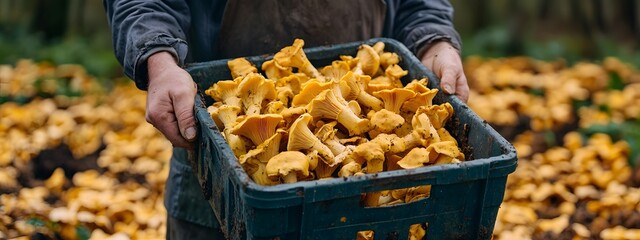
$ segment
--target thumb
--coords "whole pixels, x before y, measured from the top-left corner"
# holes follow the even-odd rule
[[[196,136],[196,129],[194,116],[193,111],[194,104],[195,92],[187,87],[183,90],[178,90],[177,89],[178,93],[172,95],[172,101],[178,125],[180,132],[184,139],[188,141],[193,141]]]
[[[450,94],[455,94],[456,92],[456,87],[455,89],[456,83],[456,75],[454,71],[449,69],[447,69],[442,72],[441,80],[440,78],[441,82],[440,84],[445,93]]]

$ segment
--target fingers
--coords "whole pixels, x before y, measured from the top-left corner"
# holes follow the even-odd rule
[[[456,96],[462,100],[463,102],[467,103],[469,99],[469,88],[468,83],[466,77],[464,73],[462,73],[456,82]]]
[[[173,55],[167,52],[158,52],[149,57],[147,63],[149,80],[147,100],[147,108],[146,115],[147,121],[159,129],[172,144],[177,147],[192,148],[191,142],[195,140],[196,132],[194,116],[193,112],[194,100],[196,93],[196,86],[191,77],[185,70],[179,67]]]
[[[172,90],[170,96],[171,97],[176,119],[177,119],[178,128],[182,137],[187,141],[191,142],[191,141],[195,140],[196,134],[195,120],[193,114],[194,99],[196,94],[196,89],[190,86],[185,86],[180,88]]]
[[[455,94],[456,90],[457,82],[459,74],[452,68],[445,68],[441,73],[440,79],[441,81],[440,85],[444,92],[448,94]]]
[[[166,101],[154,101],[150,99],[147,102],[147,110],[145,115],[147,122],[151,123],[155,127],[176,147],[189,148],[192,146],[185,138],[184,139],[178,129],[178,122],[174,113],[170,110],[172,107],[170,103]]]

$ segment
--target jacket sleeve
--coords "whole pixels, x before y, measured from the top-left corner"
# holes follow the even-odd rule
[[[172,54],[181,65],[183,65],[188,51],[186,40],[186,33],[190,23],[189,8],[186,2],[181,0],[160,0],[156,1],[140,0],[104,0],[103,2],[107,13],[108,21],[112,31],[113,45],[116,57],[124,69],[124,73],[135,81],[137,87],[143,90],[147,89],[148,83],[147,68],[146,63],[149,56],[160,51],[166,51]]]
[[[396,4],[388,4],[388,7],[395,8],[390,10],[394,16],[392,23],[394,26],[391,28],[393,37],[404,43],[416,56],[421,56],[431,43],[438,40],[445,40],[450,42],[456,49],[461,50],[461,44],[460,37],[453,25],[453,8],[447,0],[392,0]]]

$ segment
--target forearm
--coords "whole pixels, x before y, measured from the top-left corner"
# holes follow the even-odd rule
[[[147,61],[150,56],[160,52],[170,53],[179,65],[183,64],[187,54],[186,33],[190,22],[188,5],[183,1],[174,0],[154,1],[122,0],[105,0],[104,3],[112,33],[114,49],[117,58],[122,65],[126,75],[134,80],[139,89],[148,89]]]
[[[394,22],[393,34],[395,38],[401,41],[417,56],[422,56],[431,44],[442,40],[450,42],[453,47],[460,51],[461,49],[461,43],[459,35],[453,25],[453,9],[449,2],[445,0],[392,0],[396,2],[397,9],[395,11],[396,16]]]

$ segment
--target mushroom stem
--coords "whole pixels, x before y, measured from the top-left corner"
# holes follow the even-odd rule
[[[366,194],[365,199],[365,206],[368,207],[374,207],[379,205],[380,198],[381,194],[380,192],[370,192]]]
[[[293,183],[297,182],[297,177],[296,173],[292,171],[292,172],[289,173],[282,177],[284,183]]]
[[[350,108],[346,107],[339,112],[336,120],[340,123],[344,125],[349,131],[350,136],[361,134],[369,129],[369,121],[366,119],[362,119],[357,116]]]

